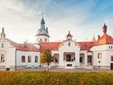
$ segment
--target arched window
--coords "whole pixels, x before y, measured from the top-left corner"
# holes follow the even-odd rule
[[[22,56],[21,61],[24,62],[25,62],[25,56]]]
[[[3,53],[1,56],[1,62],[5,62],[5,57]]]
[[[28,56],[28,62],[31,62],[31,56]]]
[[[38,56],[35,56],[35,62],[38,62]]]

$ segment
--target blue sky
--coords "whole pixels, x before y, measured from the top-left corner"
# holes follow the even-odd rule
[[[46,25],[49,29],[50,39],[50,41],[55,41],[64,40],[66,39],[65,35],[66,36],[69,30],[73,36],[73,40],[80,41],[84,41],[88,40],[90,41],[94,34],[96,38],[98,34],[99,35],[102,35],[102,27],[104,23],[106,23],[108,27],[108,29],[107,33],[112,36],[113,36],[113,0],[0,0],[3,3],[0,3],[0,24],[1,30],[3,26],[5,29],[7,38],[8,38],[19,43],[23,43],[27,38],[28,42],[30,42],[35,43],[36,37],[35,39],[36,32],[40,27],[40,23],[42,16],[42,10],[44,14],[43,16],[45,20],[46,24]]]

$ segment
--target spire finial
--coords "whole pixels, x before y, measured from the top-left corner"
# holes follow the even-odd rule
[[[94,33],[93,34],[92,42],[95,42],[96,41]]]
[[[102,26],[103,32],[105,35],[107,31],[107,27],[105,23],[104,24],[103,28]]]
[[[4,31],[4,27],[2,27],[1,38],[3,38],[4,39],[6,35]]]
[[[2,27],[2,33],[4,33],[4,27]]]
[[[43,10],[42,12],[42,19],[43,17]]]
[[[27,37],[25,42],[28,43],[27,39]]]
[[[70,34],[70,29],[69,32],[68,34]]]
[[[43,10],[42,13],[42,17],[41,24],[45,24],[45,22],[43,18]]]

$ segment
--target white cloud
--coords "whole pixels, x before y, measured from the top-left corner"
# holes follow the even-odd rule
[[[101,28],[104,22],[108,22],[110,25],[110,27],[113,27],[112,25],[111,25],[113,21],[107,17],[101,20],[95,21],[97,20],[89,20],[89,22],[84,22],[86,21],[92,17],[96,17],[94,16],[96,15],[89,11],[91,11],[94,5],[92,2],[94,1],[92,0],[89,1],[89,0],[84,3],[82,3],[71,6],[62,5],[62,4],[55,2],[51,0],[34,0],[34,3],[33,0],[0,0],[3,3],[0,3],[0,25],[1,29],[4,25],[6,31],[7,37],[17,42],[23,43],[26,39],[27,38],[29,42],[35,42],[35,34],[37,30],[38,29],[40,28],[41,12],[44,11],[44,18],[46,22],[46,26],[48,26],[50,35],[50,41],[63,40],[67,34],[69,30],[70,30],[73,36],[73,38],[77,40],[78,41],[84,41],[87,37],[90,41],[91,37],[92,39],[93,33],[96,35],[103,33],[100,31],[102,31]],[[99,18],[98,16],[97,18]]]

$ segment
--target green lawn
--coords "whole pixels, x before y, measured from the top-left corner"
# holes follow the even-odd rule
[[[0,85],[113,85],[113,72],[85,72],[87,73],[79,72],[72,73],[68,72],[47,72],[43,71],[45,72],[0,72]]]

